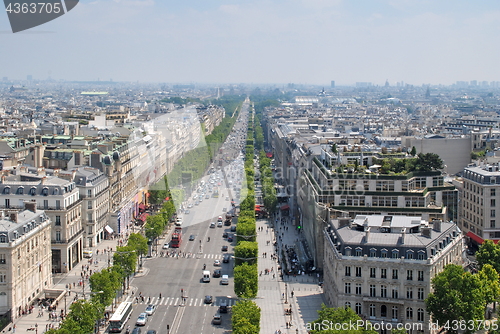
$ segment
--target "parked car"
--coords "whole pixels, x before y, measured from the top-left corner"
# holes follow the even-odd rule
[[[149,316],[153,315],[156,309],[156,305],[151,304],[147,306],[145,313]]]
[[[141,313],[138,318],[136,322],[136,325],[139,326],[145,326],[147,321],[147,317],[148,317],[147,313]]]
[[[222,238],[227,238],[228,236],[228,232],[224,232],[222,236],[224,237]]]

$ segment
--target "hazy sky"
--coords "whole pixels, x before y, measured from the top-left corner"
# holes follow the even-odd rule
[[[97,80],[184,83],[276,83],[329,84],[332,79],[339,85],[367,81],[383,85],[387,78],[392,86],[397,81],[414,84],[450,84],[459,80],[500,81],[500,0],[467,1],[463,0],[344,0],[107,0],[81,1],[74,9],[56,20],[24,32],[12,34],[5,10],[0,15],[0,76],[24,80],[29,73],[36,79],[47,78],[84,81]]]

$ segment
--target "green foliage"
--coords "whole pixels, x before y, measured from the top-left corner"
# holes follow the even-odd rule
[[[419,171],[429,171],[443,168],[443,162],[437,154],[433,153],[421,153],[419,154],[418,154],[415,168]]]
[[[260,331],[260,326],[261,310],[254,301],[247,300],[243,300],[236,303],[232,308],[232,325],[233,333],[244,334],[258,334]]]
[[[137,233],[131,233],[129,237],[128,242],[128,246],[129,246],[137,251],[137,254],[146,254],[148,250],[147,239],[142,236],[141,234]]]
[[[121,283],[121,279],[120,275],[117,271],[112,268],[107,268],[109,269],[104,269],[100,272],[96,272],[90,276],[89,281],[90,281],[91,291],[95,294],[92,294],[92,302],[107,306],[111,305],[113,300],[116,296],[116,292],[120,289]]]
[[[500,291],[499,276],[496,270],[489,264],[485,264],[481,270],[478,274],[483,285],[483,290],[485,294],[486,303],[488,304],[497,301],[500,295]]]
[[[191,103],[202,103],[202,101],[198,98],[193,98],[189,97],[185,98],[177,97],[169,97],[171,98],[166,98],[159,101],[160,102],[167,103],[171,103],[181,105]]]
[[[415,146],[413,146],[411,150],[410,155],[414,157],[417,153],[417,151]]]
[[[158,214],[156,215],[147,217],[147,221],[144,228],[145,232],[146,238],[153,240],[157,238],[163,231],[164,230],[167,223],[163,214]]]
[[[257,263],[258,255],[258,246],[257,242],[244,241],[240,241],[235,248],[234,253],[235,251],[235,265],[237,266],[245,262],[252,265]]]
[[[380,174],[388,174],[392,172],[397,174],[401,173],[406,174],[410,172],[419,171],[423,172],[430,171],[443,168],[443,162],[437,154],[431,153],[427,153],[425,154],[421,153],[415,158],[410,158],[400,159],[392,157],[385,158],[381,159],[373,158],[373,164],[377,164],[381,165]]]
[[[471,160],[476,160],[485,156],[486,152],[485,151],[481,151],[477,152],[473,151],[469,154],[471,155]]]
[[[256,239],[256,226],[255,222],[251,223],[238,223],[237,226],[237,242],[248,241],[255,241]],[[254,215],[255,217],[255,212]]]
[[[59,329],[47,332],[47,333],[68,334],[84,334],[93,333],[95,328],[96,320],[101,319],[104,314],[104,306],[100,304],[96,304],[83,300],[79,300],[70,305],[70,311],[65,319],[61,324]]]
[[[257,294],[258,290],[258,278],[257,265],[249,265],[246,263],[242,263],[241,265],[235,266],[234,271],[234,286],[235,292],[238,297],[245,298],[255,298]]]
[[[357,334],[376,334],[376,331],[365,328],[356,327],[356,330],[335,330],[335,326],[333,329],[329,326],[330,323],[337,325],[338,324],[356,324],[362,319],[350,308],[331,308],[327,307],[323,304],[321,309],[317,311],[319,316],[317,320],[307,324],[306,329],[312,334],[332,334],[336,333]],[[323,324],[329,324],[325,327]],[[351,327],[347,326],[345,327],[349,328]]]
[[[337,146],[335,143],[331,146],[331,150],[333,154],[337,154],[338,152]]]
[[[443,271],[435,276],[432,280],[432,291],[425,301],[428,313],[432,316],[433,321],[442,324],[447,322],[458,321],[483,320],[486,302],[485,292],[481,281],[479,275],[473,275],[469,272],[465,272],[462,266],[450,264],[445,267]],[[449,333],[457,333],[450,328]]]
[[[491,240],[485,240],[478,250],[475,255],[480,269],[482,269],[485,265],[489,264],[498,272],[500,272],[500,245],[495,243]]]
[[[113,256],[113,261],[114,266],[117,266],[121,268],[122,278],[126,278],[135,272],[137,259],[137,253],[133,247],[129,246],[125,246],[123,247],[117,247],[117,250]]]

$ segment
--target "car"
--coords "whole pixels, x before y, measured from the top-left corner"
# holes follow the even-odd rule
[[[194,235],[190,235],[189,240],[190,241],[191,241],[195,240],[195,236]]]
[[[221,325],[222,320],[220,315],[219,314],[215,314],[213,318],[212,323],[215,325]]]
[[[204,304],[211,304],[212,302],[212,296],[210,295],[206,295],[205,298],[204,302],[206,303]]]
[[[235,225],[231,226],[230,232],[231,231],[232,232],[236,232],[236,226]]]
[[[168,249],[169,247],[169,243],[165,243],[162,248],[164,249]]]
[[[147,306],[145,313],[149,316],[153,315],[156,309],[156,305],[151,304]]]
[[[145,326],[147,321],[147,317],[148,317],[147,313],[141,313],[138,318],[136,322],[136,325],[139,326]]]
[[[215,222],[211,222],[210,224],[210,228],[215,228],[216,225]]]
[[[137,327],[136,328],[135,327],[131,333],[132,334],[141,334],[141,329]]]
[[[228,251],[228,246],[227,245],[223,245],[222,248],[222,252],[224,252]]]
[[[213,276],[215,278],[219,278],[221,275],[221,271],[220,269],[216,269],[215,271],[214,269]]]
[[[223,227],[223,223],[224,222],[220,221],[217,223],[217,227],[222,228]]]
[[[214,266],[221,266],[221,264],[220,260],[215,260],[214,262]]]
[[[157,331],[155,330],[149,330],[148,329],[147,334],[157,334]]]
[[[192,208],[193,206],[192,202],[191,204],[190,202],[188,205],[188,208]]]
[[[230,255],[229,254],[225,254],[223,258],[223,263],[229,263],[230,259]]]
[[[209,199],[211,197],[207,194],[205,197],[205,199]]]
[[[220,305],[219,310],[220,313],[227,313],[228,311],[227,301],[223,300]]]
[[[225,238],[229,237],[228,236],[228,232],[223,232],[223,233],[222,237]]]
[[[184,213],[186,214],[189,214],[190,212],[189,208],[187,211],[186,209]]]
[[[195,205],[199,205],[199,201],[197,201],[196,200]]]
[[[227,201],[229,201],[229,197],[227,195],[225,199]]]
[[[232,235],[228,235],[228,239],[227,237],[228,242],[232,242],[233,240],[233,236]]]
[[[470,255],[474,255],[474,251],[468,248],[467,250],[467,254]]]

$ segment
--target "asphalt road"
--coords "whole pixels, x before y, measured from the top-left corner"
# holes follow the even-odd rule
[[[210,228],[210,222],[217,221],[218,216],[226,217],[223,208],[231,209],[231,198],[236,198],[233,186],[227,188],[230,180],[241,188],[240,170],[244,176],[243,153],[239,158],[224,165],[221,170],[214,173],[220,176],[220,196],[216,199],[209,191],[210,199],[204,199],[198,205],[194,205],[194,196],[199,196],[199,192],[193,194],[187,202],[193,204],[189,214],[182,214],[183,222],[183,230],[180,251],[187,254],[191,253],[191,257],[156,257],[147,260],[144,265],[149,271],[147,275],[132,279],[130,284],[137,287],[136,297],[140,292],[145,298],[145,302],[134,303],[133,312],[128,323],[133,329],[140,313],[144,312],[148,304],[157,304],[157,309],[141,329],[143,334],[150,330],[155,330],[159,333],[167,333],[167,324],[170,334],[191,333],[223,333],[231,329],[231,313],[222,314],[222,325],[212,325],[213,316],[218,312],[221,302],[226,301],[230,307],[235,303],[233,272],[234,258],[230,259],[229,263],[222,263],[223,254],[234,255],[235,237],[232,243],[222,236],[224,231],[230,233],[230,226]],[[212,274],[215,269],[221,269],[221,275],[229,275],[229,285],[221,285],[221,278],[211,278],[209,283],[202,283],[203,264]],[[223,150],[233,150],[246,141],[246,124],[236,122],[235,129],[242,128],[243,137],[236,140],[229,138]],[[240,118],[248,119],[248,103],[244,103]],[[205,295],[213,296],[213,304],[204,304]],[[222,266],[214,267],[214,260],[220,260]],[[220,250],[224,244],[228,246],[227,253]],[[202,178],[209,184],[210,174]],[[181,289],[186,299],[183,307]],[[189,241],[189,235],[195,235],[195,240]],[[163,245],[158,245],[158,252],[167,250],[161,249]],[[210,236],[210,242],[206,241]],[[175,249],[169,248],[169,252]]]

